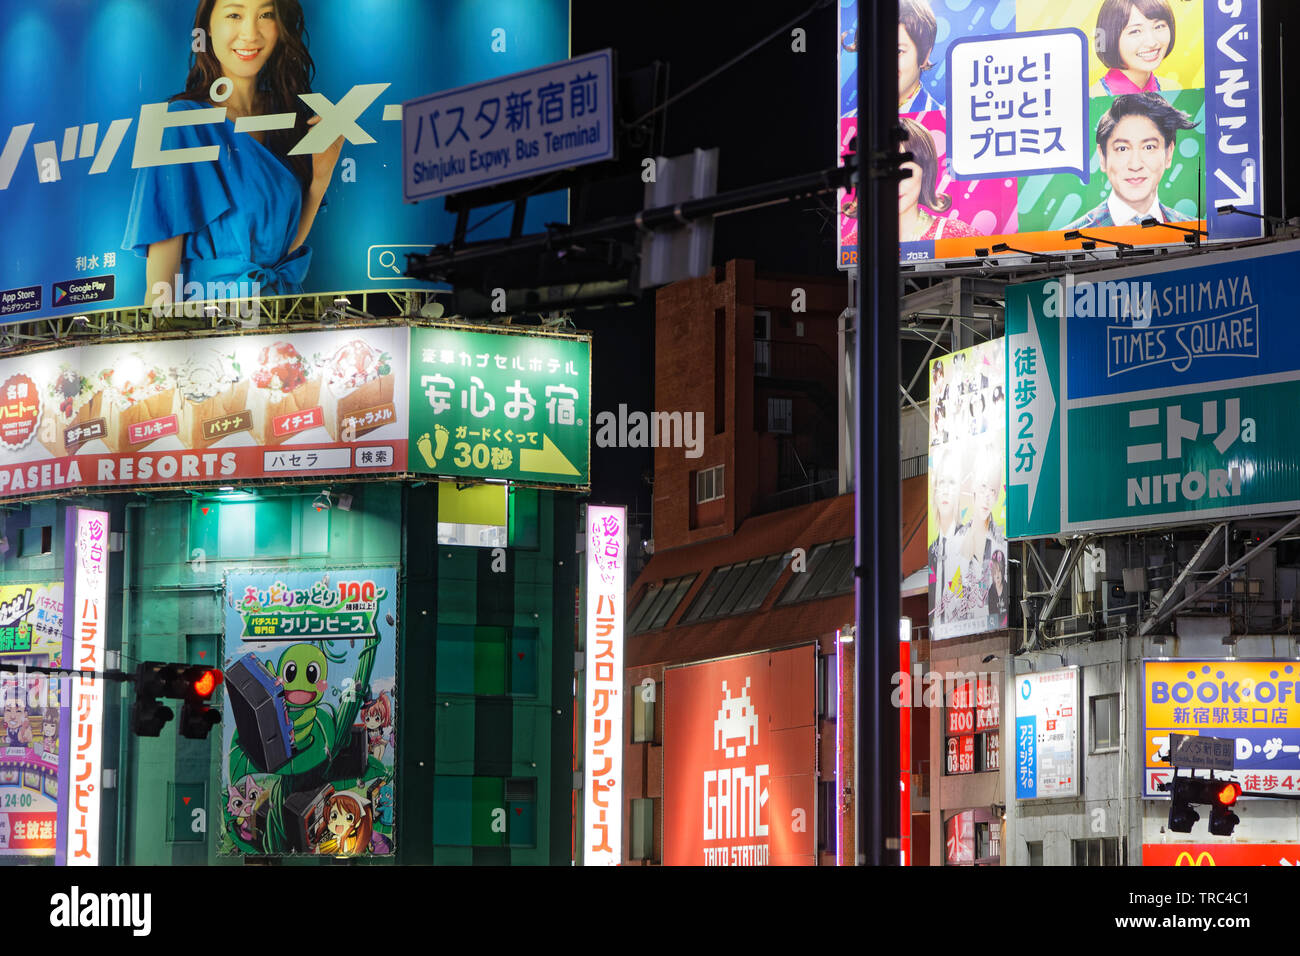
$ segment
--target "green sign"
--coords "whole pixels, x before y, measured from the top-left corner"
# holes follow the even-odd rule
[[[207,824],[206,785],[199,783],[171,783],[171,842],[176,843],[197,843],[206,842]]]
[[[417,327],[412,329],[410,389],[411,441],[409,468],[412,472],[583,487],[589,485],[590,412],[590,337],[584,336]]]
[[[289,612],[249,613],[244,619],[243,639],[291,639],[370,638],[376,636],[374,622],[375,610],[338,611],[312,605]]]

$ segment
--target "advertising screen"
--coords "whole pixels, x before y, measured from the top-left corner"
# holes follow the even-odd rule
[[[51,856],[56,852],[61,740],[60,681],[37,674],[0,673],[0,707],[3,711],[0,746],[0,856]],[[63,582],[53,582],[0,586],[0,663],[60,668],[63,657]]]
[[[1248,793],[1300,795],[1300,704],[1296,695],[1300,688],[1300,663],[1293,660],[1243,661],[1145,661],[1144,668],[1145,796],[1170,796],[1155,786],[1172,778],[1171,764],[1158,758],[1170,754],[1170,733],[1232,740],[1234,747],[1233,771],[1216,771],[1216,776],[1237,780]],[[1195,771],[1195,775],[1208,776],[1208,771]]]
[[[664,864],[669,865],[814,865],[816,861],[816,702],[815,647],[809,646],[767,654],[753,654],[721,661],[667,669],[665,677],[664,780]]]
[[[1077,796],[1080,792],[1079,771],[1079,673],[1074,668],[1038,674],[1019,675],[1016,679],[1016,797],[1022,799]]]
[[[163,284],[171,301],[409,289],[404,256],[452,239],[454,216],[437,204],[402,204],[401,121],[404,101],[562,60],[568,56],[569,3],[559,0],[502,5],[460,0],[397,0],[379,5],[282,1],[246,14],[209,1],[137,0],[0,0],[0,88],[7,93],[0,108],[0,195],[7,225],[0,239],[0,322],[155,304]],[[529,201],[525,232],[568,218],[566,195],[554,192]],[[474,240],[505,235],[510,217],[469,221]],[[539,102],[517,121],[540,128]]]
[[[396,570],[388,568],[321,571],[266,570],[228,573],[226,580],[224,707],[222,717],[222,808],[218,851],[227,855],[318,854],[340,856],[385,856],[395,852],[396,609]]]
[[[1295,310],[1289,280],[1300,267],[1300,242],[1286,242],[1196,257],[1194,261],[1107,271],[1105,280],[1077,283],[1072,276],[1009,287],[1006,314],[1008,529],[1012,538],[1078,531],[1100,532],[1247,515],[1294,512],[1300,499],[1299,451],[1291,411],[1300,400],[1300,338],[1290,317]]]
[[[1007,625],[1010,595],[1007,556],[1004,469],[1005,386],[1003,341],[994,340],[932,360],[930,364],[930,439],[928,540],[930,580],[931,638],[941,639],[999,629]]]
[[[1262,223],[1248,217],[1217,212],[1224,205],[1262,213],[1259,27],[1257,0],[1058,0],[900,0],[898,47],[899,118],[907,137],[899,149],[912,154],[911,177],[899,183],[900,259],[905,264],[985,256],[997,243],[1032,251],[1078,250],[1079,240],[1064,240],[1065,231],[1082,230],[1093,237],[1139,245],[1179,244],[1186,234],[1164,223],[1207,232],[1210,241],[1260,236]],[[841,1],[838,142],[842,154],[856,122],[856,5]],[[840,200],[839,266],[856,266],[856,205],[849,196]]]

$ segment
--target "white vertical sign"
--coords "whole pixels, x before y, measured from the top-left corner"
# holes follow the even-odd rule
[[[622,785],[624,629],[626,582],[626,509],[621,506],[593,506],[588,506],[586,520],[586,688],[584,712],[584,799],[582,849],[584,865],[617,865],[621,860],[622,838]]]
[[[1077,669],[1069,668],[1045,673],[1017,675],[1016,680],[1016,747],[1017,799],[1079,796],[1080,791],[1078,734],[1079,724],[1079,677]]]
[[[103,683],[98,677],[74,676],[68,682],[70,689],[68,712],[69,730],[63,745],[68,773],[62,777],[60,796],[62,845],[59,864],[98,866],[100,822],[104,696]],[[65,555],[65,586],[72,577],[71,607],[65,607],[64,669],[75,671],[104,671],[106,624],[106,587],[109,547],[109,517],[106,512],[71,508],[67,516],[70,535]]]

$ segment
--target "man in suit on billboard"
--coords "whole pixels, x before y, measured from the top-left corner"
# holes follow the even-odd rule
[[[1096,132],[1097,150],[1100,168],[1108,177],[1112,189],[1106,200],[1067,228],[1072,230],[1114,226],[1139,225],[1145,218],[1152,217],[1162,222],[1188,221],[1188,217],[1159,201],[1158,193],[1161,179],[1172,163],[1177,131],[1195,128],[1195,124],[1187,114],[1175,108],[1157,92],[1143,92],[1118,96],[1098,124]]]

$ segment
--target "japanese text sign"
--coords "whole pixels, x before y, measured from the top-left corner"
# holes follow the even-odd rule
[[[66,679],[68,706],[63,709],[60,728],[61,764],[68,785],[59,789],[59,832],[62,839],[56,854],[57,865],[98,866],[102,768],[104,680],[85,673]],[[109,547],[109,515],[105,512],[71,507],[66,511],[65,581],[68,609],[64,615],[63,666],[72,671],[103,672],[108,621],[107,590]]]
[[[1078,671],[1073,668],[1038,674],[1018,675],[1015,680],[1016,696],[1016,765],[1016,799],[1071,797],[1079,795],[1079,708]]]
[[[1145,765],[1144,795],[1169,796],[1155,786],[1172,778],[1173,766],[1209,767],[1210,762],[1167,761],[1176,738],[1220,738],[1230,742],[1232,770],[1222,775],[1239,783],[1247,793],[1300,794],[1300,664],[1292,660],[1250,661],[1147,661],[1143,662]]]
[[[611,158],[614,153],[612,51],[604,51],[409,101],[403,104],[403,197],[410,202],[532,176],[541,173]]]
[[[588,482],[590,427],[590,338],[586,336],[497,333],[444,327],[413,329],[410,391],[413,449],[410,459],[411,471],[550,484],[585,486]]]
[[[586,657],[583,717],[584,765],[582,856],[584,865],[616,865],[622,860],[623,720],[624,627],[626,586],[626,507],[589,505],[587,509],[585,531],[586,568],[585,583]]]
[[[1300,402],[1300,336],[1287,318],[1293,309],[1289,278],[1300,268],[1300,242],[1285,242],[1199,257],[1194,265],[1148,266],[1109,271],[1096,281],[1076,282],[1073,276],[1015,286],[1008,289],[1006,354],[1007,388],[1008,535],[1024,537],[1086,530],[1092,532],[1291,511],[1300,496],[1300,449],[1289,410]]]

